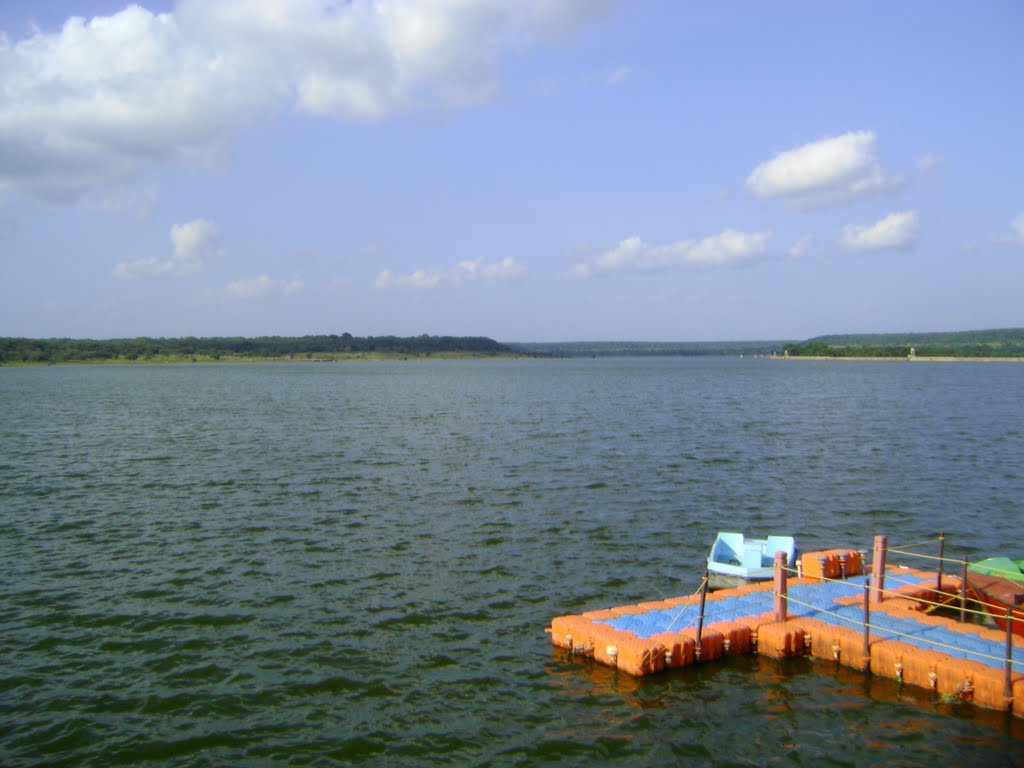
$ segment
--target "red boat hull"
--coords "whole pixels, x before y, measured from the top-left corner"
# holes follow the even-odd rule
[[[1012,618],[1012,633],[1024,637],[1024,583],[994,575],[978,573],[968,573],[968,582],[976,599],[985,606],[988,613],[1004,632],[1007,628],[1007,610],[1010,609]]]

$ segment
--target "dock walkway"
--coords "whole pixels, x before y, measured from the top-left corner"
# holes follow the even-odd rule
[[[972,701],[981,706],[1010,711],[1024,717],[1024,639],[977,623],[966,623],[929,613],[927,607],[954,601],[961,587],[959,578],[945,576],[938,590],[936,573],[900,567],[882,570],[888,583],[899,586],[885,591],[881,600],[869,600],[865,584],[867,577],[858,573],[845,579],[789,578],[780,622],[775,585],[770,582],[707,593],[702,617],[698,594],[554,618],[550,628],[553,643],[637,676],[741,653],[757,652],[778,658],[809,655]],[[866,600],[869,616],[865,631]]]

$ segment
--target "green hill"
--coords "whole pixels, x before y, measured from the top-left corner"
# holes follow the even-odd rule
[[[816,337],[800,343],[786,345],[785,352],[790,356],[869,357],[907,357],[912,349],[918,357],[1007,358],[1024,358],[1024,328],[951,332],[917,332],[899,333],[828,335]]]
[[[0,363],[130,362],[157,362],[235,360],[326,360],[413,356],[482,357],[515,355],[507,346],[485,337],[420,336],[412,337],[357,337],[345,333],[341,335],[326,335],[295,337],[211,337],[155,338],[145,337],[101,340],[58,338],[42,339],[0,338]]]

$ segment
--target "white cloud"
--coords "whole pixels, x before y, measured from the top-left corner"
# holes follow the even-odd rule
[[[631,69],[627,66],[620,66],[609,74],[606,79],[606,83],[609,85],[616,85],[625,81],[631,75]]]
[[[815,240],[814,235],[805,235],[798,240],[787,252],[787,256],[792,259],[797,259],[801,258],[813,247]]]
[[[206,260],[218,252],[219,237],[216,229],[212,223],[205,219],[199,218],[183,224],[172,226],[170,235],[174,248],[174,259],[179,262],[196,265],[200,265]]]
[[[1013,221],[1011,225],[1014,235],[1014,239],[1017,243],[1024,244],[1024,213],[1020,213]]]
[[[207,262],[221,254],[219,233],[214,225],[206,219],[199,218],[189,222],[172,226],[170,232],[173,249],[171,257],[167,259],[147,258],[118,263],[114,269],[114,276],[126,280],[159,277],[177,277],[195,273],[203,269]]]
[[[612,5],[612,0],[579,0],[557,3],[546,0],[416,0],[337,1],[332,0],[179,0],[174,13],[155,14],[135,4],[107,17],[70,18],[59,32],[41,32],[14,42],[0,36],[0,188],[55,202],[73,202],[98,189],[122,186],[162,163],[219,158],[244,126],[258,116],[294,109],[344,119],[381,119],[401,110],[454,106],[483,100],[494,92],[499,59],[507,50],[584,27]]]
[[[455,282],[479,280],[490,281],[503,281],[518,278],[525,272],[525,266],[510,256],[498,262],[486,263],[480,258],[459,262],[450,278]]]
[[[865,251],[906,248],[914,243],[918,238],[919,218],[917,211],[895,212],[868,226],[849,226],[844,229],[839,242],[844,247],[852,250]]]
[[[305,288],[305,280],[299,276],[289,280],[275,279],[266,274],[262,274],[257,277],[241,279],[232,282],[227,285],[226,292],[229,299],[234,300],[256,300],[266,298],[273,295],[282,295],[286,297],[293,297],[299,295]]]
[[[917,161],[917,168],[918,172],[924,174],[934,169],[938,165],[939,161],[938,157],[930,153],[921,156]]]
[[[380,271],[375,280],[375,287],[382,289],[400,288],[429,289],[480,281],[490,282],[511,280],[519,277],[525,273],[525,265],[510,257],[497,262],[487,263],[480,258],[460,262],[450,269],[429,270],[419,269],[405,275],[398,275],[388,270]]]
[[[614,272],[647,272],[686,267],[734,267],[767,257],[771,233],[744,233],[726,229],[722,233],[699,240],[685,240],[665,245],[652,245],[635,236],[623,240],[614,247],[591,261],[578,262],[575,266],[575,275],[582,278]]]
[[[270,294],[273,286],[273,284],[269,276],[263,274],[255,278],[249,279],[241,279],[230,283],[227,287],[227,291],[229,298],[237,300],[248,300],[264,298]]]
[[[7,185],[37,198],[54,202],[74,201],[87,190],[123,185],[150,164],[194,155],[224,140],[245,109],[244,98],[257,103],[264,98],[254,88],[244,94],[226,84],[224,75],[218,72],[216,56],[189,40],[171,14],[155,15],[137,6],[130,6],[115,15],[87,20],[70,18],[58,34],[39,33],[15,44],[0,44],[0,71],[4,72],[0,105],[0,171]]]
[[[1024,245],[1024,211],[1015,217],[1010,223],[1010,233],[990,234],[987,242],[1003,245],[1015,246],[1020,245]],[[974,250],[981,247],[980,243],[972,243],[966,246],[970,250]]]
[[[761,198],[781,198],[800,208],[844,202],[867,195],[894,190],[903,184],[902,179],[886,177],[878,160],[877,140],[873,131],[856,131],[810,143],[781,153],[756,167],[747,178],[746,187]]]
[[[143,278],[150,278],[168,276],[174,274],[174,263],[169,260],[163,260],[154,258],[140,259],[128,262],[120,262],[114,268],[113,273],[116,278],[123,280],[131,280]]]
[[[406,275],[398,275],[389,270],[384,270],[377,274],[374,284],[377,289],[388,289],[400,287],[419,289],[428,289],[438,287],[441,283],[440,272],[430,272],[420,269]]]

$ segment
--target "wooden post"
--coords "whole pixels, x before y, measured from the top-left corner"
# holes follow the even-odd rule
[[[781,551],[776,551],[774,558],[774,600],[775,622],[783,622],[787,620],[787,571],[786,567],[787,563],[787,556],[785,552]]]
[[[870,597],[871,577],[865,579],[864,587],[863,634],[863,651],[864,671],[870,671]]]
[[[1013,692],[1012,683],[1013,623],[1013,615],[1012,608],[1008,606],[1006,613],[1006,633],[1004,697],[1008,711],[1012,711]]]
[[[887,545],[887,537],[883,535],[875,535],[874,542],[872,566],[872,572],[870,583],[874,583],[874,590],[871,594],[871,601],[879,604],[882,600],[882,593],[884,589],[884,581],[885,565]]]
[[[701,650],[702,632],[705,610],[706,597],[709,584],[709,572],[707,566],[705,566],[704,577],[702,586],[696,635],[695,652],[695,659],[700,662],[701,654]]]
[[[967,579],[968,565],[968,555],[965,553],[962,565],[960,597],[960,623],[966,623],[966,608],[968,583]]]
[[[939,538],[939,544],[938,561],[936,590],[941,593],[942,587],[942,581],[944,558],[944,551],[945,533],[940,531]]]

